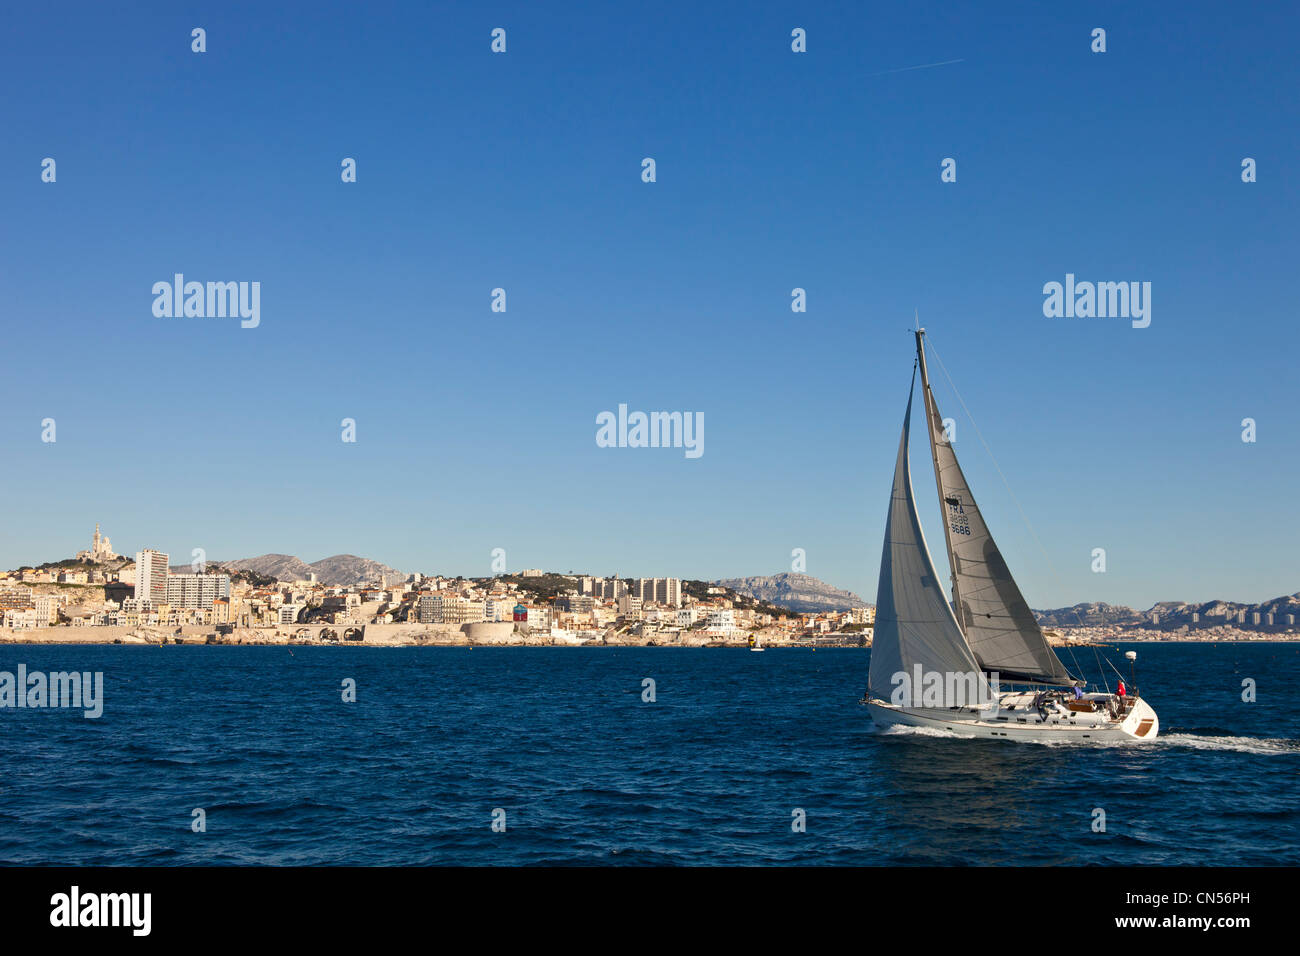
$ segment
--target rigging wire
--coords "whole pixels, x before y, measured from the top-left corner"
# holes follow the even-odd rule
[[[1096,647],[1094,645],[1094,652],[1096,656],[1098,667],[1103,679],[1107,694],[1110,694],[1110,690],[1108,680],[1106,677],[1104,668],[1102,666],[1100,655]]]
[[[1066,648],[1069,652],[1076,669],[1086,682],[1086,673],[1079,663],[1075,654],[1073,645],[1066,645]]]
[[[1107,663],[1111,668],[1117,675],[1121,684],[1123,681],[1123,676],[1107,658]]]

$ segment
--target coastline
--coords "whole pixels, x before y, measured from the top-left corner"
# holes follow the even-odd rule
[[[517,629],[512,622],[480,622],[461,625],[365,624],[234,628],[227,634],[199,625],[167,628],[116,626],[0,629],[0,646],[88,645],[159,646],[164,645],[414,647],[426,646],[577,647],[710,647],[749,648],[750,634],[741,631],[729,640],[702,632],[686,633],[683,639],[668,641],[655,637],[641,638],[615,632],[587,632],[554,636],[549,632],[533,633]],[[807,639],[783,641],[764,634],[764,647],[864,647],[857,634],[843,634],[812,641]]]
[[[165,630],[125,627],[58,627],[0,630],[0,646],[277,646],[376,647],[643,647],[748,649],[748,634],[733,640],[720,640],[715,637],[670,641],[646,640],[619,635],[608,638],[594,636],[584,640],[557,639],[548,634],[530,634],[502,628],[484,633],[478,625],[449,626],[357,625],[351,628],[329,627],[328,631],[363,631],[362,639],[326,639],[316,634],[301,637],[302,628],[242,628],[225,635],[201,626]],[[1118,643],[1145,644],[1300,644],[1300,635],[1272,635],[1240,638],[1179,636],[1172,638],[1113,635],[1104,641],[1056,644],[1052,646],[1077,648]],[[764,648],[843,649],[870,650],[870,642],[858,643],[855,635],[831,635],[828,639],[775,641],[765,637]]]

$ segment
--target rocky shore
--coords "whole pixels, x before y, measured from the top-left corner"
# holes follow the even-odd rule
[[[0,629],[0,645],[76,644],[185,645],[298,645],[353,646],[615,646],[746,647],[749,642],[749,633],[740,633],[725,641],[701,631],[680,631],[667,640],[665,635],[637,636],[610,629],[554,638],[549,631],[535,634],[510,622],[480,622],[460,625],[416,624],[366,624],[290,625],[222,630],[201,626],[168,627],[118,626]],[[818,640],[794,639],[775,630],[761,635],[764,646],[860,646],[859,635],[832,635]]]

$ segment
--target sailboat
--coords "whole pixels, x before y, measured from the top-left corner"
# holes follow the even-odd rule
[[[928,728],[958,736],[1098,743],[1155,740],[1159,729],[1157,714],[1132,686],[1127,693],[1085,692],[1081,678],[1070,673],[1050,646],[1012,576],[972,496],[946,432],[927,376],[924,328],[915,331],[916,356],[894,476],[878,584],[876,621],[870,657],[868,690],[863,699],[876,725]],[[908,449],[913,394],[919,369],[951,575],[951,603],[939,582],[917,512],[910,473]]]

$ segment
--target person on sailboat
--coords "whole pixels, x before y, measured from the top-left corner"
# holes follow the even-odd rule
[[[1081,700],[1083,696],[1083,691],[1080,682],[1076,680],[1072,684],[1073,696],[1075,700]]]

